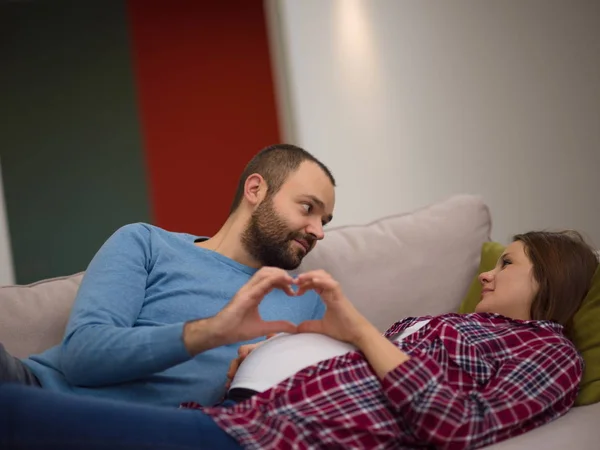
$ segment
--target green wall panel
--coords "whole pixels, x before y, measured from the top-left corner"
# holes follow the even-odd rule
[[[128,222],[151,221],[144,160],[138,120],[128,34],[125,3],[119,1],[69,2],[68,1],[36,1],[0,3],[0,147],[7,211],[17,283],[27,283],[48,277],[68,274],[83,270],[104,240],[118,227]]]

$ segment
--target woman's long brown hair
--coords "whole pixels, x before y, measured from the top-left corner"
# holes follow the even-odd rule
[[[533,275],[539,286],[539,290],[532,303],[531,310],[531,319],[536,320],[550,320],[565,326],[566,335],[569,335],[573,318],[590,288],[593,276],[599,264],[597,255],[578,232],[572,231],[555,232],[537,231],[514,236],[513,240],[523,242],[526,253],[533,265]]]

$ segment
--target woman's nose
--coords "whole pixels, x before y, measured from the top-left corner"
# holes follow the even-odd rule
[[[494,273],[493,269],[492,271],[489,271],[481,273],[478,278],[481,285],[489,283],[493,280]]]

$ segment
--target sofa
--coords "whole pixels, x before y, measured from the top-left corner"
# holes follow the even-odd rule
[[[458,195],[412,212],[388,216],[364,225],[334,227],[327,230],[325,239],[306,257],[298,271],[324,269],[340,282],[347,296],[355,303],[356,307],[382,331],[396,321],[406,316],[431,315],[456,312],[478,270],[482,245],[490,239],[492,222],[489,209],[480,196]],[[20,357],[40,352],[60,342],[68,319],[69,312],[83,275],[78,274],[42,281],[26,286],[5,286],[0,289],[0,340],[9,352]],[[595,427],[600,413],[600,402],[592,405],[576,407],[560,419],[520,436],[488,447],[494,450],[536,449],[563,450],[567,447],[580,450],[600,448],[600,430]]]

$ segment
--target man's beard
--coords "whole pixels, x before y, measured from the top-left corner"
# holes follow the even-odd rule
[[[312,235],[307,235],[303,233],[290,231],[284,219],[278,215],[274,208],[272,199],[265,199],[256,209],[253,213],[241,239],[243,245],[253,258],[263,265],[281,268],[285,270],[292,270],[298,267],[305,255],[305,251],[293,244],[294,239],[304,240],[311,249],[316,238]]]

